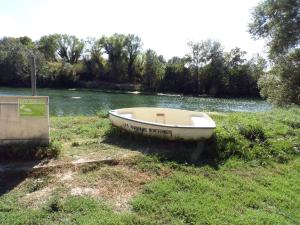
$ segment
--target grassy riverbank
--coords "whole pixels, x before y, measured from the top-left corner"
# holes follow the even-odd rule
[[[113,160],[112,164],[89,164],[76,168],[63,168],[31,174],[23,177],[0,195],[0,224],[298,224],[300,220],[300,197],[299,192],[300,160],[299,156],[300,146],[300,109],[278,110],[265,113],[245,113],[211,114],[217,124],[215,137],[205,142],[204,152],[200,157],[195,151],[197,143],[168,142],[131,135],[112,128],[108,119],[100,113],[97,117],[59,117],[51,118],[51,136],[56,145],[61,145],[61,154],[59,158],[46,163],[50,164],[96,160]],[[2,180],[10,177],[3,175]]]

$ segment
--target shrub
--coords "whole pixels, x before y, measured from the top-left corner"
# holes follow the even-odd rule
[[[108,118],[109,116],[108,111],[106,110],[102,110],[100,111],[99,111],[96,113],[97,117],[102,118]]]
[[[208,143],[208,149],[210,152],[214,152],[215,160],[220,161],[224,161],[231,157],[237,157],[249,161],[256,160],[263,164],[269,161],[287,162],[297,151],[299,144],[299,139],[297,138],[300,134],[300,130],[298,126],[297,117],[298,110],[292,109],[290,110],[276,110],[272,112],[264,113],[258,113],[254,114],[250,113],[233,113],[223,118],[216,118],[217,122],[217,126],[215,134],[212,139]]]
[[[261,95],[274,104],[284,106],[282,105],[293,104],[300,105],[300,75],[299,77],[300,69],[300,49],[293,50],[288,55],[278,57],[272,69],[267,73],[259,78],[258,83]]]
[[[261,142],[265,141],[266,138],[263,130],[261,126],[262,125],[254,124],[246,124],[238,127],[239,133],[249,140],[252,141]]]

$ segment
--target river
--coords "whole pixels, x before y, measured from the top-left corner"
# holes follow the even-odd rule
[[[94,115],[98,112],[105,110],[129,107],[139,107],[143,106],[152,107],[166,107],[202,111],[233,112],[259,112],[271,110],[271,105],[264,100],[256,99],[242,99],[208,98],[181,96],[155,95],[127,94],[123,93],[105,92],[93,90],[60,89],[38,89],[38,95],[45,96],[49,96],[50,100],[50,115],[54,116],[85,115]],[[31,95],[31,89],[21,88],[12,88],[0,87],[0,95]]]

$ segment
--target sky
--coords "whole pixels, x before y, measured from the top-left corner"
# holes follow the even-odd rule
[[[122,33],[126,34],[131,33],[141,37],[143,44],[143,49],[151,48],[168,59],[175,55],[181,57],[189,52],[187,44],[190,40],[196,42],[208,39],[220,41],[227,52],[234,47],[238,47],[248,52],[247,58],[257,53],[263,54],[265,51],[263,40],[253,40],[247,30],[250,21],[251,9],[257,5],[260,0],[104,0],[0,0],[0,37],[7,36],[17,37],[26,35],[30,37],[34,40],[38,40],[41,36],[56,33],[61,33],[75,35],[80,38],[92,37],[99,38],[103,35],[111,35],[115,33]]]

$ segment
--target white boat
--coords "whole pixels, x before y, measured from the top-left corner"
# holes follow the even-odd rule
[[[137,107],[135,108],[126,108],[113,110],[109,111],[109,117],[113,125],[131,132],[138,133],[149,136],[154,136],[166,139],[173,140],[181,139],[182,140],[193,140],[206,139],[211,137],[216,126],[214,121],[206,114],[201,112],[164,108]]]

